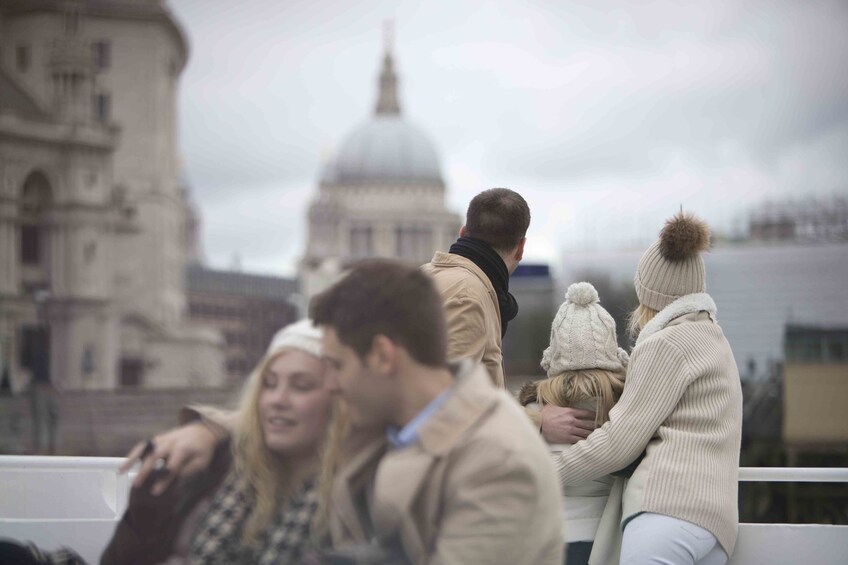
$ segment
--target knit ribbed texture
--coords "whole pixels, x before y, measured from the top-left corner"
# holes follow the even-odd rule
[[[706,291],[705,267],[700,253],[680,261],[670,261],[664,258],[660,251],[660,242],[656,241],[643,255],[639,261],[634,281],[636,292],[641,304],[658,311],[662,309],[681,296]]]
[[[617,346],[615,322],[611,316],[599,303],[597,290],[589,282],[581,282],[570,285],[565,296],[566,300],[560,307],[552,323],[549,346],[543,353],[541,365],[549,377],[559,375],[567,371],[599,369],[622,373],[626,369],[627,354]]]
[[[738,467],[741,437],[742,398],[738,372],[730,347],[719,326],[705,315],[694,313],[675,321],[637,345],[632,354],[623,396],[610,413],[610,420],[584,440],[561,454],[556,464],[563,486],[602,476],[627,466],[647,447],[647,453],[637,472],[648,471],[641,511],[654,512],[690,521],[711,531],[730,556],[735,545],[738,522]]]

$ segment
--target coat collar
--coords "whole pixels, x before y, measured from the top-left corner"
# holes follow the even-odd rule
[[[367,542],[375,535],[379,538],[390,539],[397,534],[408,555],[416,562],[422,561],[427,553],[427,541],[423,539],[414,509],[422,488],[434,479],[434,465],[454,447],[468,431],[496,406],[501,391],[495,388],[485,368],[470,360],[462,360],[450,366],[455,378],[450,395],[442,406],[419,429],[418,442],[409,447],[394,450],[388,449],[385,430],[355,430],[345,443],[342,455],[342,465],[334,482],[333,497],[335,520],[331,520],[331,530],[334,540],[351,540]]]
[[[496,296],[495,290],[488,276],[472,261],[464,257],[454,254],[438,251],[434,255],[430,262],[433,267],[439,267],[443,268],[456,267],[464,269],[476,276],[484,285],[489,293],[494,297]]]
[[[341,451],[341,465],[333,482],[332,497],[336,521],[330,520],[331,534],[334,540],[352,539],[358,542],[368,542],[372,535],[368,508],[362,505],[363,498],[370,495],[370,483],[374,475],[376,467],[388,447],[385,432],[381,429],[357,429],[351,431],[345,441]]]
[[[717,322],[716,314],[717,308],[712,298],[707,293],[696,293],[683,296],[677,299],[661,310],[640,332],[635,345],[637,345],[652,335],[665,328],[674,320],[684,315],[703,311],[708,313],[709,317],[713,322]]]
[[[478,422],[480,418],[495,406],[498,398],[498,390],[493,385],[491,379],[483,365],[475,363],[468,358],[451,365],[451,370],[455,376],[454,389],[443,405],[419,430],[419,440],[422,448],[437,457],[450,451],[468,429]]]
[[[407,554],[415,562],[425,562],[428,550],[428,540],[423,539],[416,510],[421,491],[428,483],[436,479],[433,474],[436,463],[453,449],[469,430],[497,405],[500,391],[494,387],[484,366],[467,359],[450,366],[456,380],[447,400],[419,429],[418,442],[410,447],[387,451],[376,469],[372,515],[378,536],[390,538],[394,535],[398,535]]]

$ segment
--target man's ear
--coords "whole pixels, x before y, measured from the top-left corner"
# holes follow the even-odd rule
[[[465,237],[465,227],[464,225],[460,227],[459,233],[459,237]]]
[[[373,337],[371,348],[367,358],[371,370],[376,372],[381,375],[386,376],[391,375],[395,373],[398,359],[398,346],[390,339],[386,335],[378,334]]]
[[[519,262],[523,259],[523,255],[526,242],[526,238],[522,238],[516,249],[514,256],[515,260]]]

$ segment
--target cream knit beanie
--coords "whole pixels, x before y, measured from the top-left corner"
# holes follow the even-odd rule
[[[645,252],[639,261],[634,279],[635,289],[640,303],[658,312],[681,296],[706,291],[705,268],[701,253],[709,248],[710,240],[710,230],[705,222],[693,215],[680,212],[667,221],[660,234],[660,238]]]
[[[287,326],[277,332],[273,338],[265,356],[269,357],[278,353],[284,349],[297,349],[303,351],[320,359],[322,350],[322,340],[323,334],[322,330],[314,326],[311,319],[304,319]]]
[[[550,344],[543,354],[541,365],[549,377],[558,375],[566,371],[594,369],[601,369],[616,372],[623,372],[626,368],[628,357],[626,352],[617,345],[615,322],[611,316],[600,304],[596,289],[589,282],[581,282],[570,285],[565,295],[565,301],[560,307],[556,315],[551,328]]]

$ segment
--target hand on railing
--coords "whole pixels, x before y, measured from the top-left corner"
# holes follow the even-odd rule
[[[212,460],[218,440],[204,423],[197,421],[158,435],[137,445],[128,453],[126,462],[120,467],[119,472],[126,473],[137,461],[142,463],[133,482],[133,487],[141,487],[150,476],[152,481],[151,494],[157,496],[165,491],[175,479],[190,476],[206,469]]]

